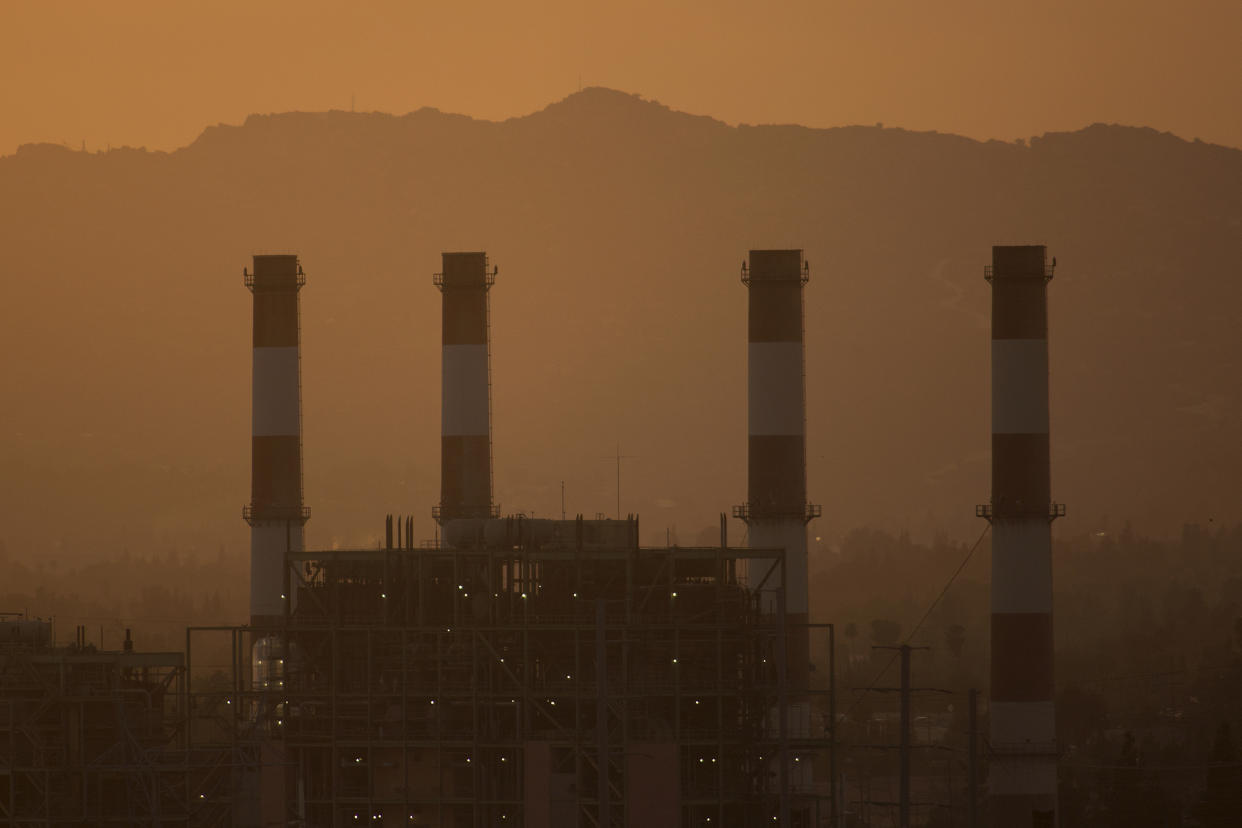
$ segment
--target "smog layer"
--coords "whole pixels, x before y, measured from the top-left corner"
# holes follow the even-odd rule
[[[240,276],[252,253],[297,252],[305,268],[302,383],[309,546],[375,543],[384,512],[415,514],[417,533],[430,537],[438,484],[439,296],[430,282],[442,250],[488,250],[502,275],[491,295],[496,495],[502,509],[559,517],[564,480],[568,513],[614,512],[617,443],[623,460],[621,511],[642,513],[644,540],[692,542],[746,491],[746,294],[737,273],[747,248],[803,247],[812,271],[806,294],[809,493],[825,509],[811,566],[851,529],[869,526],[962,538],[978,533],[972,507],[989,493],[989,300],[982,274],[992,244],[1047,243],[1060,262],[1050,289],[1053,498],[1071,505],[1064,525],[1077,532],[1122,526],[1169,537],[1185,522],[1224,525],[1240,519],[1236,470],[1242,462],[1238,241],[1242,234],[1242,152],[1137,128],[1100,125],[1008,144],[880,127],[731,126],[597,87],[518,119],[494,123],[424,109],[404,116],[343,112],[254,115],[242,125],[208,127],[194,144],[169,154],[125,149],[89,153],[36,144],[0,159],[0,264],[9,294],[0,310],[6,403],[0,415],[0,496],[5,504],[3,538],[10,553],[75,563],[131,551],[168,547],[207,560],[244,548],[249,443],[249,300]]]

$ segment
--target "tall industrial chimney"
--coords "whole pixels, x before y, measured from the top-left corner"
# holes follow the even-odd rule
[[[749,290],[749,398],[748,501],[733,511],[749,525],[748,543],[751,548],[783,548],[785,552],[785,582],[774,573],[764,586],[784,589],[787,673],[790,688],[795,691],[807,688],[809,666],[807,522],[819,514],[819,508],[807,503],[805,428],[805,362],[803,336],[803,288],[809,278],[809,269],[800,250],[750,250],[748,263],[743,263],[742,280]]]
[[[1050,524],[1064,509],[1051,501],[1049,433],[1049,373],[1047,331],[1047,284],[1053,272],[1046,264],[1045,246],[993,246],[992,266],[984,273],[992,288],[992,501],[979,512],[992,521],[991,722],[991,764],[990,787],[992,824],[1000,828],[1051,828],[1056,824],[1057,768],[1054,713],[1051,541]]]
[[[252,499],[242,512],[251,527],[251,625],[270,625],[283,618],[289,593],[284,552],[302,549],[304,524],[310,512],[303,504],[302,475],[299,329],[299,289],[306,281],[296,255],[261,255],[253,257],[253,273],[244,273],[244,282],[253,294]]]
[[[494,281],[496,269],[489,270],[487,254],[483,252],[442,253],[442,273],[434,275],[434,283],[442,291],[442,394],[441,491],[440,505],[432,511],[439,522],[465,518],[488,518],[494,516],[492,484],[490,393],[489,311],[488,292]]]

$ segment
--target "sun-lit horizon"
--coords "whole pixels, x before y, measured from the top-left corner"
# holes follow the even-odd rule
[[[536,11],[500,3],[440,6],[377,2],[366,13],[320,4],[222,2],[203,10],[150,2],[8,6],[0,29],[0,107],[0,155],[11,155],[21,143],[53,143],[91,150],[129,146],[168,151],[190,144],[210,124],[239,124],[252,113],[346,110],[404,113],[426,107],[493,122],[528,115],[589,85],[616,89],[731,124],[884,125],[1006,141],[1104,123],[1140,126],[1242,148],[1242,109],[1225,103],[1242,99],[1236,47],[1242,28],[1242,4],[1206,0],[1180,4],[1092,3],[998,4],[964,0],[947,5],[794,2],[772,10],[738,2],[665,4],[646,0],[620,8],[553,2]]]
[[[5,825],[297,826],[851,828],[1242,827],[1242,343],[1236,318],[1242,302],[1242,0],[857,0],[572,2],[11,0],[0,4],[0,807]]]
[[[334,106],[324,109],[293,109],[249,113],[236,120],[205,124],[186,141],[166,146],[154,146],[147,143],[114,143],[110,141],[98,146],[91,146],[84,139],[76,145],[67,140],[48,140],[23,142],[8,152],[0,152],[0,158],[16,153],[21,147],[51,144],[93,153],[122,149],[136,149],[152,152],[175,152],[190,146],[212,127],[242,127],[254,118],[307,114],[367,115],[400,118],[426,111],[434,111],[444,115],[465,117],[478,122],[498,123],[532,117],[549,107],[569,100],[582,93],[602,90],[631,96],[645,103],[667,107],[676,113],[709,118],[730,127],[747,126],[795,126],[813,129],[830,129],[862,126],[888,128],[957,136],[980,142],[1013,140],[1021,143],[1051,134],[1077,131],[1100,125],[1142,129],[1156,129],[1146,124],[1094,121],[1013,138],[984,135],[972,135],[941,129],[919,129],[900,123],[851,123],[815,125],[794,121],[775,121],[770,123],[749,121],[730,121],[712,114],[670,106],[667,102],[632,91],[592,84],[569,92],[529,111],[501,117],[488,117],[427,105],[404,111],[392,111],[358,108],[355,100],[347,107]],[[1234,149],[1241,148],[1179,133],[1173,130],[1157,130],[1187,141],[1193,140]]]

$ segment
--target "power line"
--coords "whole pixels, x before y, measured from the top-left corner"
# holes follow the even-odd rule
[[[931,614],[972,558],[975,552],[991,528],[988,524],[971,547],[965,557],[950,577],[938,595],[932,602],[919,620],[906,637],[903,643],[908,644],[921,628]],[[846,714],[847,717],[854,712],[868,693],[875,689],[877,683],[900,656],[900,651],[897,651],[872,679],[864,690],[855,700]]]

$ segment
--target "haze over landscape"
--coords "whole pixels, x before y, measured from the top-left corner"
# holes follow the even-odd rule
[[[1186,522],[1228,524],[1240,518],[1234,472],[1242,458],[1236,263],[1242,223],[1242,152],[1144,129],[1101,125],[1010,144],[888,128],[735,127],[612,90],[590,88],[527,116],[496,123],[425,109],[403,116],[341,112],[254,115],[238,126],[214,126],[177,152],[82,152],[41,144],[0,159],[0,268],[10,277],[0,336],[10,362],[0,482],[9,511],[3,539],[14,548],[71,560],[176,537],[176,546],[207,551],[244,544],[249,412],[249,299],[239,275],[251,252],[298,251],[309,276],[303,299],[303,387],[309,544],[373,544],[384,512],[414,514],[418,536],[430,537],[438,483],[439,296],[429,282],[442,249],[488,249],[502,273],[492,294],[496,495],[503,508],[559,516],[562,479],[569,512],[614,512],[615,443],[624,452],[621,510],[641,513],[653,540],[672,526],[685,543],[745,494],[745,294],[738,267],[748,247],[804,247],[812,268],[807,303],[810,497],[826,507],[819,534],[828,539],[865,524],[966,537],[977,531],[971,508],[988,494],[988,289],[981,276],[992,242],[1047,242],[1060,263],[1051,293],[1054,498],[1070,504],[1071,529],[1135,527],[1166,536]]]
[[[27,824],[292,825],[661,825],[973,828],[1232,828],[1242,823],[1242,335],[1242,4],[1228,0],[1019,0],[568,3],[418,2],[17,3],[0,6],[0,705],[0,816]]]
[[[1242,6],[1232,0],[1049,0],[913,2],[909,0],[800,0],[763,4],[731,0],[635,0],[625,3],[512,3],[483,0],[440,3],[376,0],[359,7],[321,0],[217,0],[209,4],[172,4],[151,0],[40,3],[18,1],[0,7],[0,155],[28,142],[61,142],[90,149],[127,145],[172,150],[192,142],[206,123],[238,123],[253,112],[344,109],[407,112],[426,105],[495,121],[525,115],[583,86],[599,85],[636,92],[684,111],[709,114],[728,123],[795,123],[818,127],[879,123],[1003,140],[1077,129],[1097,121],[1145,126],[1242,148],[1242,78],[1237,58]]]

